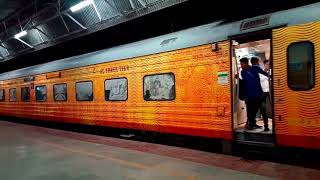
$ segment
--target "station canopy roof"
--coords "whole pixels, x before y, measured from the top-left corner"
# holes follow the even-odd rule
[[[24,53],[32,52],[75,38],[99,31],[107,28],[159,10],[168,7],[181,3],[188,0],[43,0],[39,1],[33,0],[0,0],[0,62],[8,61]]]

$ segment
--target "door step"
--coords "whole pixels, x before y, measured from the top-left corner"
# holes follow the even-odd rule
[[[274,144],[274,137],[272,133],[257,133],[242,131],[244,132],[235,132],[235,138],[237,142],[242,143],[250,144],[255,145],[253,144],[259,145],[257,144],[265,145],[269,145],[267,146]]]
[[[235,141],[239,144],[254,146],[267,147],[274,147],[275,145],[274,143],[266,142],[249,141],[240,140]]]

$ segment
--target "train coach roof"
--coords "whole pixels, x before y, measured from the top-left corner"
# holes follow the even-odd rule
[[[200,45],[207,44],[228,39],[232,35],[242,34],[254,31],[285,25],[291,25],[309,22],[318,21],[320,18],[320,3],[317,3],[297,8],[278,12],[244,20],[226,24],[222,24],[222,21],[212,23],[196,27],[165,35],[120,46],[76,56],[54,61],[47,63],[12,71],[0,74],[0,80],[4,80],[33,75],[51,72],[79,67],[101,63],[136,57],[175,50]],[[269,18],[269,24],[255,28],[244,30],[240,29],[242,22],[246,22],[264,16]]]

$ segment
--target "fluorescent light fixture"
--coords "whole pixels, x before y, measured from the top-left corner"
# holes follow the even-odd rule
[[[31,48],[33,48],[33,46],[26,42],[21,39],[20,38],[26,35],[27,35],[27,31],[23,30],[25,31],[21,31],[21,32],[16,34],[15,36],[14,34],[14,38],[17,39],[17,40]]]
[[[27,31],[23,30],[25,31],[20,31],[22,32],[18,33],[15,35],[14,36],[15,39],[18,39],[26,35],[27,35]]]
[[[71,7],[70,10],[73,12],[75,12],[83,8],[92,4],[93,4],[93,0],[85,0]]]

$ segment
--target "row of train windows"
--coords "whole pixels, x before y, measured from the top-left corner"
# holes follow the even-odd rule
[[[144,99],[147,101],[152,101],[175,100],[175,78],[173,73],[166,73],[164,74],[157,74],[144,76],[143,85]],[[127,78],[117,78],[115,79],[109,79],[105,80],[105,101],[126,101],[128,98],[128,82]],[[76,82],[76,101],[93,101],[93,81],[82,81],[80,82]],[[55,101],[67,101],[67,84],[63,83],[53,85],[53,97]],[[47,100],[47,88],[45,85],[35,86],[35,93],[36,101],[43,102]],[[30,87],[22,87],[21,90],[21,101],[30,101]],[[17,100],[17,92],[16,88],[10,88],[9,91],[9,101],[13,102]],[[5,101],[5,90],[0,88],[0,101]]]

